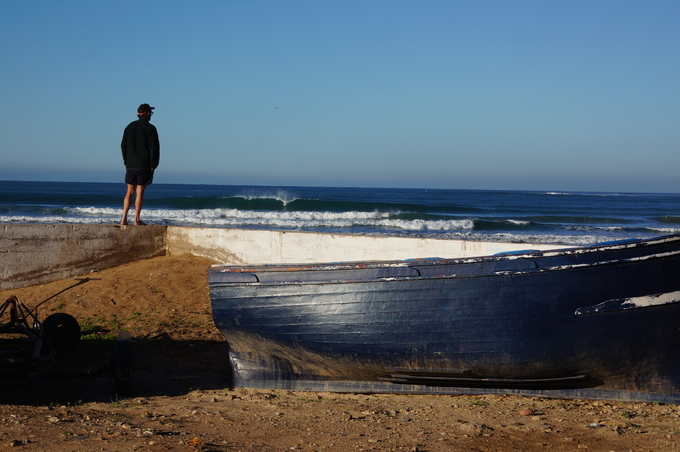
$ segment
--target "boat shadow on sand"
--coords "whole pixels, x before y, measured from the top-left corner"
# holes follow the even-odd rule
[[[226,341],[192,340],[174,340],[164,333],[155,337],[132,340],[132,361],[124,359],[122,366],[131,366],[129,385],[120,385],[117,379],[114,360],[121,366],[115,340],[83,339],[76,353],[71,356],[45,356],[32,368],[9,369],[5,367],[0,370],[3,388],[0,394],[0,404],[35,405],[67,405],[94,402],[110,402],[128,398],[162,396],[180,396],[196,390],[216,390],[229,388],[229,366],[227,358],[229,347]]]

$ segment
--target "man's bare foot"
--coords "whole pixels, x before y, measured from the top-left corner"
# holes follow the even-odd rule
[[[135,221],[135,225],[145,225],[147,224],[142,221],[140,219],[139,221]]]
[[[126,221],[121,221],[120,225],[128,225],[128,222]]]

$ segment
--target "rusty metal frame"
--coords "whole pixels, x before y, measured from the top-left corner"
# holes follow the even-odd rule
[[[0,323],[0,334],[22,334],[28,337],[29,340],[35,341],[35,344],[32,358],[36,359],[40,356],[40,352],[42,345],[41,333],[42,323],[38,318],[37,309],[43,304],[68,290],[97,278],[75,278],[78,282],[60,291],[37,304],[32,310],[15,296],[8,298],[0,307],[0,320],[9,310],[9,322],[5,323]]]

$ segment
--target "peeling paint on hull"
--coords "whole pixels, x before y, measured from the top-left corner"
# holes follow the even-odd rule
[[[680,361],[674,348],[680,341],[680,235],[648,240],[579,248],[464,259],[442,259],[287,266],[213,267],[209,274],[214,321],[229,342],[233,386],[242,387],[361,392],[430,393],[515,393],[531,395],[673,402],[680,401]]]
[[[625,298],[606,301],[595,306],[576,309],[576,315],[608,312],[620,310],[635,309],[672,304],[680,302],[680,290],[668,293],[656,294],[645,296]]]

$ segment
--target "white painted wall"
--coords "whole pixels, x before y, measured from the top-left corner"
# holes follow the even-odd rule
[[[311,263],[354,261],[395,260],[415,258],[453,258],[492,255],[499,252],[533,249],[542,250],[564,248],[558,245],[543,245],[414,238],[381,237],[295,232],[180,227],[168,226],[167,237],[168,254],[189,253],[210,258],[222,263],[236,265],[294,263],[306,264]]]

